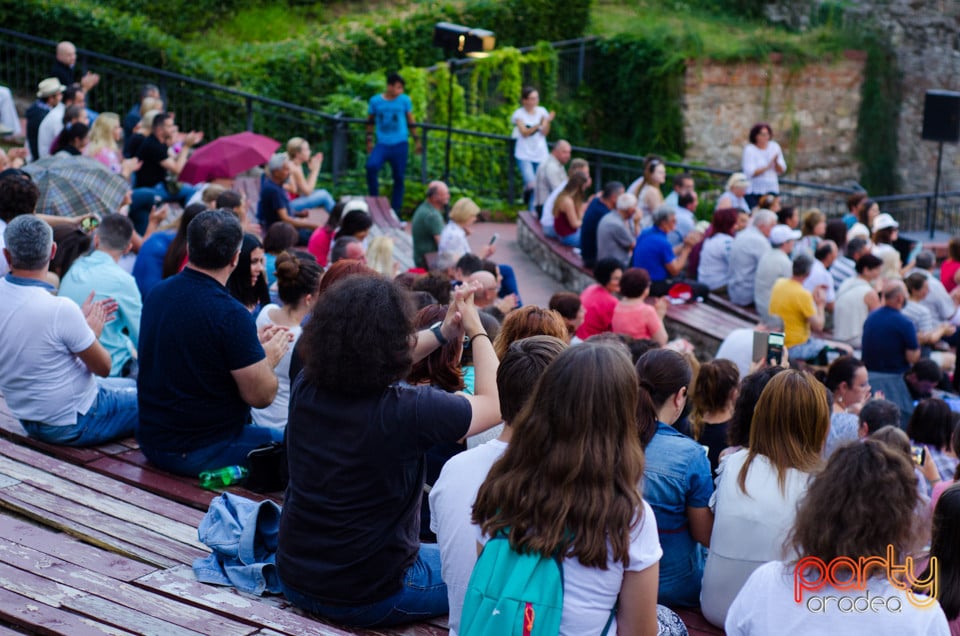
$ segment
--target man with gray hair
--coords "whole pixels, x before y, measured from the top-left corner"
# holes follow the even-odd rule
[[[104,327],[99,340],[112,358],[110,376],[135,378],[137,373],[135,353],[138,345],[142,304],[141,295],[133,277],[119,265],[119,260],[132,249],[133,224],[127,217],[119,214],[109,214],[102,219],[94,237],[95,252],[75,261],[62,280],[59,295],[72,300],[80,306],[94,289],[98,297],[113,299],[117,304],[115,318]]]
[[[308,219],[296,217],[290,206],[290,200],[282,185],[290,177],[290,171],[287,153],[277,153],[271,157],[266,167],[262,183],[257,215],[258,219],[266,231],[272,224],[278,222],[284,222],[297,229],[299,238],[298,245],[307,246],[311,234],[319,224]]]
[[[91,292],[82,305],[53,295],[54,288],[45,281],[48,265],[56,250],[51,227],[34,215],[22,215],[12,220],[4,230],[5,246],[2,252],[12,271],[0,281],[0,384],[0,389],[13,415],[18,418],[29,436],[49,443],[76,446],[94,445],[133,435],[137,421],[137,400],[135,388],[130,380],[106,379],[111,369],[111,356],[97,340],[116,308],[111,299],[95,301]]]
[[[344,236],[336,239],[331,248],[328,262],[332,265],[338,261],[347,259],[360,261],[362,263],[366,263],[365,251],[362,242],[351,236]]]
[[[727,286],[730,300],[735,304],[742,306],[748,306],[754,302],[755,279],[760,259],[772,248],[768,239],[773,228],[777,223],[777,214],[771,211],[760,209],[753,214],[750,225],[735,236],[730,248],[730,279]]]
[[[548,197],[557,187],[567,179],[567,175],[565,167],[571,156],[572,148],[568,141],[562,139],[557,141],[547,159],[536,169],[536,175],[534,197],[534,210],[539,214]]]
[[[630,259],[640,226],[637,208],[637,196],[624,192],[617,199],[615,209],[607,213],[601,220],[597,230],[597,256],[596,261],[613,258],[626,267]]]
[[[948,293],[937,275],[932,272],[936,266],[936,257],[930,250],[924,250],[916,255],[914,272],[922,274],[926,278],[929,288],[928,294],[920,303],[929,309],[934,319],[939,322],[953,321],[957,314],[957,301],[960,297],[960,286],[954,294]]]
[[[681,278],[682,273],[691,250],[703,237],[699,231],[693,230],[676,246],[671,246],[668,236],[676,227],[676,212],[675,207],[663,204],[653,213],[652,226],[644,230],[638,237],[633,251],[632,266],[642,268],[648,272],[651,281],[650,296],[662,296],[667,294],[672,286],[678,283],[684,283],[690,286],[695,296],[704,298],[709,295],[709,290],[705,285]]]
[[[279,384],[274,369],[289,346],[287,327],[266,325],[258,331],[251,313],[229,293],[225,285],[239,260],[243,231],[235,214],[227,210],[208,210],[195,217],[187,227],[188,263],[182,272],[157,284],[144,302],[139,343],[140,372],[138,377],[140,422],[137,437],[144,455],[154,464],[171,472],[194,477],[202,471],[247,463],[247,453],[263,445],[282,440],[283,430],[251,425],[250,407],[264,408],[273,402]]]

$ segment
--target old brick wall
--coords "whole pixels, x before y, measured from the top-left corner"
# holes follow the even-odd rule
[[[748,133],[753,124],[762,121],[770,123],[777,141],[783,147],[788,165],[787,178],[839,185],[852,183],[859,177],[859,165],[853,156],[865,56],[852,50],[841,59],[829,63],[799,67],[783,64],[776,57],[765,63],[719,63],[708,61],[690,61],[686,70],[684,104],[685,134],[688,146],[685,158],[711,166],[740,170],[742,149],[748,142]]]

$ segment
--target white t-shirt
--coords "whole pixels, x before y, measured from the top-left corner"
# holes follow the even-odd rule
[[[553,208],[556,200],[567,184],[569,179],[565,178],[549,195],[543,204],[540,220],[542,227],[554,227],[554,221]]]
[[[302,333],[302,329],[299,325],[288,329],[293,338],[285,354],[275,368],[275,372],[278,379],[278,390],[273,402],[268,407],[261,409],[251,408],[252,419],[254,423],[260,426],[283,429],[287,423],[289,407],[290,389],[290,382],[289,373],[293,349]],[[271,303],[262,308],[256,320],[256,325],[258,330],[265,325],[277,324],[269,317],[271,312],[280,311],[280,306]]]
[[[697,273],[697,279],[712,291],[727,284],[729,280],[730,252],[734,238],[730,235],[725,233],[717,233],[706,239],[701,249],[700,258]]]
[[[5,246],[5,242],[3,234],[6,228],[6,222],[0,220],[0,276],[6,275],[9,271],[9,265],[6,259],[3,255],[2,250]]]
[[[750,366],[752,362],[753,340],[754,329],[746,328],[732,330],[723,341],[715,354],[715,358],[728,360],[736,364],[742,378],[749,374]]]
[[[836,291],[834,287],[834,278],[820,260],[814,259],[810,273],[803,283],[803,287],[807,290],[813,293],[818,286],[824,286],[826,302],[831,303],[835,301],[836,297]]]
[[[930,608],[918,608],[910,604],[904,592],[893,587],[885,577],[872,577],[867,581],[866,590],[840,590],[831,585],[817,591],[804,591],[803,603],[794,601],[794,569],[792,565],[776,561],[761,566],[751,575],[731,606],[725,624],[726,636],[742,636],[762,634],[819,634],[833,636],[868,634],[872,636],[899,636],[903,635],[950,636],[950,630],[945,616],[937,601]],[[864,601],[856,602],[857,597],[864,597],[868,591],[878,611],[854,611],[849,607],[864,607]],[[821,607],[820,601],[826,595],[834,598]],[[843,601],[843,611],[838,607],[843,597],[850,597],[853,601]],[[897,606],[901,608],[899,612],[888,609]],[[882,603],[874,599],[883,598]]]
[[[440,235],[438,246],[438,265],[442,270],[455,265],[460,258],[471,251],[465,230],[460,226],[451,220],[445,226]]]
[[[785,541],[796,515],[797,504],[806,492],[809,481],[809,475],[793,468],[787,470],[783,492],[779,486],[776,469],[764,455],[756,456],[750,466],[745,483],[746,494],[739,487],[739,473],[747,458],[748,450],[743,449],[723,458],[718,469],[717,486],[709,504],[715,516],[709,555],[705,566],[701,592],[701,605],[704,616],[715,625],[723,625],[730,604],[752,572],[763,563],[791,558],[792,554],[785,553]]]
[[[36,421],[55,426],[75,425],[79,414],[87,413],[97,395],[97,383],[89,369],[75,354],[92,346],[96,340],[95,334],[87,324],[80,307],[69,299],[52,296],[46,287],[15,284],[0,278],[0,389],[11,411],[18,419]]]
[[[750,181],[747,191],[748,194],[779,193],[778,175],[774,169],[769,168],[759,175],[754,176],[754,172],[762,167],[769,165],[773,159],[777,156],[777,164],[785,171],[787,166],[781,148],[776,141],[770,140],[766,148],[762,150],[754,144],[749,144],[743,149],[742,165],[743,171]]]
[[[559,636],[578,636],[601,633],[608,620],[620,591],[625,571],[640,572],[659,562],[663,554],[659,541],[655,516],[647,501],[642,502],[642,519],[632,531],[629,552],[629,566],[625,569],[621,561],[613,561],[609,556],[606,570],[584,566],[575,558],[565,558],[563,564],[563,607]],[[484,544],[487,539],[475,526],[476,540]],[[608,633],[617,634],[617,622],[614,616]]]
[[[52,145],[64,127],[63,118],[66,106],[61,102],[47,113],[41,123],[38,130],[38,139],[37,148],[40,159],[51,156],[50,149]]]
[[[441,569],[442,577],[447,586],[450,635],[456,636],[459,625],[466,588],[477,558],[476,542],[475,537],[479,530],[471,522],[472,510],[479,489],[493,464],[500,458],[507,448],[508,443],[495,439],[472,449],[455,455],[445,463],[429,495],[431,518],[431,529],[437,536],[441,557]]]
[[[525,108],[521,107],[514,111],[510,119],[514,126],[512,137],[516,140],[515,147],[515,158],[519,160],[527,160],[538,164],[546,161],[549,151],[545,136],[539,131],[526,137],[522,136],[516,125],[518,121],[522,124],[536,126],[549,117],[549,113],[543,106],[537,106],[533,113],[527,112]]]

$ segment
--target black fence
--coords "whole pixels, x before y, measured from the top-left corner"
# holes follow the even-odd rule
[[[327,156],[324,167],[335,187],[364,191],[365,121],[327,113],[78,48],[78,68],[96,70],[102,80],[91,93],[88,105],[95,110],[116,112],[122,116],[133,106],[144,83],[157,84],[182,130],[204,130],[207,139],[247,130],[269,135],[281,141],[293,136],[306,137]],[[510,207],[520,205],[520,178],[513,159],[513,140],[508,136],[452,128],[450,186]],[[33,94],[40,79],[48,76],[56,42],[0,28],[0,82],[22,95]],[[422,123],[422,152],[410,158],[405,176],[409,192],[418,197],[424,183],[443,176],[447,130],[445,125]],[[846,212],[845,198],[857,189],[781,179],[782,203],[804,209],[816,207],[832,217]],[[585,38],[552,44],[558,53],[558,94],[569,94],[588,79],[595,60],[596,39]],[[628,185],[641,174],[644,157],[583,147],[574,147],[574,155],[589,160],[595,185],[617,179]],[[927,216],[932,210],[933,193],[879,197],[882,209],[898,218],[904,231],[927,229]],[[666,162],[671,173],[688,172],[694,176],[706,208],[722,192],[731,171],[675,162]],[[940,193],[935,218],[936,230],[956,233],[960,216],[960,192]],[[454,63],[454,77],[467,90],[471,60]]]

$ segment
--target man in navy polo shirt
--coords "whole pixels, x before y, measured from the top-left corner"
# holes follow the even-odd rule
[[[694,296],[705,297],[710,293],[708,287],[694,281],[683,279],[681,275],[693,246],[702,240],[702,233],[693,229],[678,246],[671,246],[668,236],[676,227],[676,212],[673,206],[664,204],[653,213],[653,225],[642,232],[638,238],[633,253],[632,266],[646,269],[651,279],[650,296],[664,296],[674,284],[682,282],[691,286]]]
[[[203,212],[190,222],[187,235],[189,259],[184,271],[157,284],[143,306],[139,347],[140,373],[138,379],[140,422],[137,436],[142,450],[150,461],[165,470],[194,477],[202,471],[246,463],[249,451],[268,443],[282,440],[283,430],[251,425],[250,407],[263,408],[272,403],[279,384],[273,370],[290,344],[286,328],[271,326],[258,332],[251,314],[227,291],[225,284],[238,262],[243,232],[234,212],[222,209]]]
[[[868,371],[870,384],[876,392],[882,391],[885,397],[899,407],[904,427],[913,409],[913,404],[903,376],[920,358],[921,351],[914,324],[901,311],[907,300],[906,289],[902,281],[890,281],[883,287],[883,305],[870,313],[864,324],[862,340],[862,359]]]

